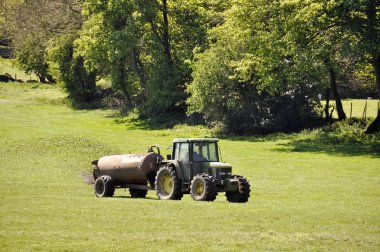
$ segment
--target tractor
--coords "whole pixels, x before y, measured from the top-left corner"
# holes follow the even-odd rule
[[[137,154],[106,156],[92,162],[95,166],[94,170],[95,188],[95,192],[98,197],[112,196],[114,192],[115,188],[129,188],[131,196],[137,198],[146,196],[148,190],[156,190],[159,199],[166,200],[180,200],[184,194],[190,194],[195,201],[213,201],[216,199],[218,192],[225,192],[227,201],[241,203],[247,202],[250,196],[250,185],[248,181],[245,177],[237,175],[232,175],[232,166],[228,163],[220,162],[220,152],[218,146],[218,139],[214,138],[206,138],[194,139],[190,138],[182,139],[173,139],[172,154],[165,159],[161,156],[159,147],[151,146],[146,154]]]

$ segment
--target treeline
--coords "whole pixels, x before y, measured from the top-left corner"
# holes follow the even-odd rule
[[[226,131],[240,134],[295,130],[313,126],[323,118],[331,120],[331,109],[336,110],[341,121],[346,118],[340,99],[339,85],[355,92],[376,93],[380,91],[380,0],[317,0],[311,1],[291,0],[239,0],[9,0],[2,3],[0,21],[0,36],[10,38],[14,44],[19,63],[26,71],[35,73],[43,83],[57,81],[63,83],[73,101],[89,103],[104,98],[104,87],[96,84],[101,80],[112,84],[112,95],[120,98],[125,109],[136,109],[144,117],[171,112],[177,112],[200,116],[210,125],[216,125]],[[317,99],[320,92],[327,101],[323,109]],[[332,108],[329,103],[330,97],[336,101],[336,107]]]

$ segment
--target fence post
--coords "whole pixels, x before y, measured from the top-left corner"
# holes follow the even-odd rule
[[[351,101],[350,114],[350,120],[352,116],[352,107],[353,105]]]

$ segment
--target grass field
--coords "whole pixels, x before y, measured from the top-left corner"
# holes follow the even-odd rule
[[[38,79],[36,75],[34,74],[27,74],[23,71],[18,68],[16,64],[16,61],[11,59],[4,59],[0,57],[0,74],[8,74],[12,76],[12,78],[19,80],[26,81],[32,80],[37,81]]]
[[[366,116],[367,118],[372,117],[376,117],[377,115],[378,108],[379,104],[379,100],[377,99],[344,99],[346,100],[342,100],[343,108],[347,118],[350,118],[350,113],[352,117],[361,118],[363,118],[363,113],[367,102],[367,107]],[[334,110],[333,114],[333,118],[338,118],[337,112],[335,108]],[[330,105],[335,107],[335,101],[330,101]],[[323,100],[322,102],[323,106],[325,103]],[[351,109],[351,103],[352,105],[352,112]]]
[[[158,144],[166,155],[166,148],[175,137],[200,137],[211,136],[208,128],[182,125],[169,129],[156,130],[126,122],[113,110],[73,110],[66,103],[62,91],[53,86],[45,85],[0,83],[0,175],[2,179],[0,186],[0,251],[34,250],[51,251],[61,250],[78,251],[238,251],[268,250],[295,251],[380,251],[380,136],[322,134],[321,130],[287,135],[279,134],[262,137],[228,137],[220,141],[223,160],[232,163],[235,173],[244,175],[250,180],[252,192],[250,200],[247,204],[233,204],[226,202],[224,195],[220,193],[215,202],[194,202],[188,194],[180,201],[159,201],[153,191],[148,193],[148,199],[131,199],[128,192],[121,190],[112,198],[96,198],[92,187],[83,183],[82,174],[91,169],[90,161],[104,155],[114,153],[144,153],[149,145]]]

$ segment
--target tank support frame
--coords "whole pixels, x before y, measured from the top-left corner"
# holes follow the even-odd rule
[[[117,188],[130,188],[134,189],[147,190],[153,190],[155,189],[150,186],[146,185],[132,184],[121,184],[114,187]]]

